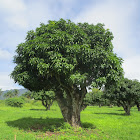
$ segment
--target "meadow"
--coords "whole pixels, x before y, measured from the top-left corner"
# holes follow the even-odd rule
[[[59,108],[56,102],[51,106],[51,110],[47,111],[45,109],[41,104],[41,102],[32,100],[25,104],[22,108],[10,107],[6,106],[2,100],[0,100],[0,140],[140,140],[140,112],[138,112],[136,106],[131,109],[131,116],[126,116],[123,111],[122,107],[103,107],[99,108],[98,106],[88,106],[85,110],[81,112],[81,119],[82,127],[80,128],[74,129],[68,124],[64,122]]]

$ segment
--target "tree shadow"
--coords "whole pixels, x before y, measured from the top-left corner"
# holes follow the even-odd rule
[[[119,114],[121,113],[92,113],[95,114],[100,114],[111,115],[115,115],[122,116],[126,116],[126,114],[124,113]]]
[[[29,110],[38,111],[46,111],[46,109],[31,109]]]
[[[42,109],[31,109],[29,110],[36,111],[48,111],[50,110]],[[51,111],[56,111],[56,109],[51,109]]]
[[[119,111],[125,111],[122,109],[118,109],[120,110],[116,110]]]
[[[19,130],[23,130],[29,132],[31,131],[36,132],[41,132],[45,133],[47,131],[53,132],[56,131],[60,131],[62,129],[69,129],[73,128],[71,127],[64,122],[64,119],[60,118],[45,118],[47,119],[40,118],[36,118],[26,117],[28,118],[23,118],[16,120],[12,121],[8,121],[6,122],[8,126],[13,127],[15,127],[19,129]],[[82,128],[86,128],[86,129],[88,128],[93,129],[97,128],[91,123],[87,122],[83,122],[81,125]]]
[[[97,127],[93,124],[88,122],[82,122],[81,125],[82,128],[86,128],[95,129]]]
[[[33,118],[29,117],[27,118],[23,118],[16,120],[12,121],[8,121],[6,122],[8,126],[15,127],[17,127],[19,129],[23,129],[25,131],[31,131],[38,132],[36,131],[44,132],[49,131],[53,132],[56,129],[62,126],[60,125],[63,125],[64,121],[64,120],[60,118],[48,118],[44,119],[40,118]]]

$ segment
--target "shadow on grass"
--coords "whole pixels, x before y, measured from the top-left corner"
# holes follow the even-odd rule
[[[96,114],[100,114],[111,115],[115,115],[122,116],[126,116],[126,114],[124,113],[121,114],[117,113],[93,113]]]
[[[8,121],[6,122],[8,126],[15,127],[17,127],[19,129],[23,129],[25,131],[31,131],[38,132],[36,131],[44,132],[49,131],[53,132],[56,129],[60,127],[61,127],[61,126],[64,122],[64,120],[59,118],[48,118],[44,119],[40,118],[33,118],[29,117],[27,118],[23,118],[13,121]]]
[[[29,110],[38,111],[48,111],[45,109],[31,109]]]
[[[60,131],[62,129],[70,129],[72,128],[68,123],[64,122],[64,120],[60,118],[48,118],[44,119],[40,118],[33,118],[29,117],[27,118],[23,118],[16,120],[12,121],[8,121],[6,122],[8,126],[13,127],[17,127],[15,128],[21,129],[25,131],[43,132],[45,133],[47,131],[53,132],[56,131]],[[81,124],[82,128],[89,128],[93,129],[97,128],[92,124],[87,122],[85,122]]]
[[[48,111],[50,110],[42,109],[31,109],[29,110],[36,111]],[[51,109],[51,111],[56,111],[56,109]]]

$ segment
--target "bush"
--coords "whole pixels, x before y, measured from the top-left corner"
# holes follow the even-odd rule
[[[6,105],[14,107],[22,107],[24,103],[24,100],[21,98],[16,97],[14,98],[10,98],[5,101]]]

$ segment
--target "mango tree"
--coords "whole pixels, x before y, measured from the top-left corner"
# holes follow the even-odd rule
[[[32,92],[32,96],[35,100],[39,100],[43,103],[41,104],[47,109],[45,110],[50,110],[50,108],[53,103],[55,99],[55,95],[54,91],[44,91],[42,90],[38,92]]]
[[[122,59],[118,57],[113,51],[113,47],[112,42],[113,36],[109,29],[105,29],[103,24],[99,24],[95,25],[86,23],[79,23],[75,24],[69,20],[60,19],[59,21],[49,21],[48,24],[42,24],[35,30],[28,31],[25,41],[17,46],[16,53],[17,53],[14,58],[14,63],[17,64],[12,73],[11,76],[14,80],[14,81],[28,89],[32,91],[37,91],[42,90],[47,91],[51,89],[55,92],[56,99],[60,108],[65,121],[69,123],[75,127],[80,126],[80,113],[84,98],[87,93],[87,88],[94,82],[99,88],[103,85],[109,88],[112,84],[116,84],[123,76],[122,63]]]
[[[120,86],[118,87],[111,88],[105,91],[105,97],[111,100],[111,101],[115,101],[116,102],[118,106],[122,106],[124,110],[126,115],[130,115],[130,111],[131,107],[134,107],[132,106],[137,105],[139,111],[140,91],[140,83],[136,80],[132,80],[125,78],[120,84]]]
[[[140,82],[137,80],[135,80],[133,81],[134,85],[133,90],[134,88],[135,96],[134,101],[136,106],[137,106],[138,111],[140,111]]]
[[[92,91],[88,92],[85,97],[84,99],[84,103],[88,105],[98,105],[100,108],[103,104],[104,106],[106,102],[106,99],[103,98],[103,91],[96,88],[93,88]]]

